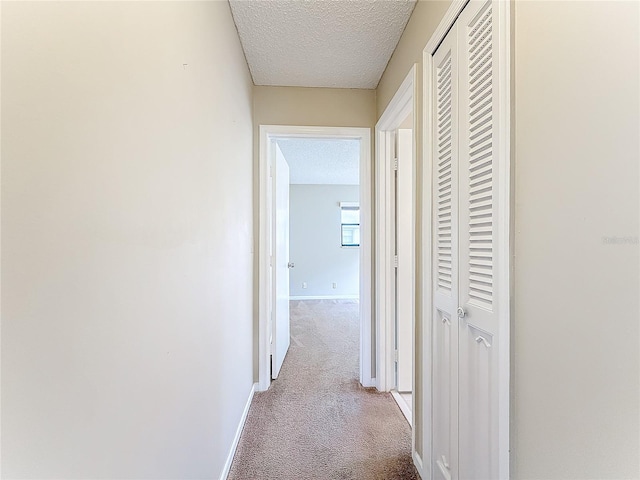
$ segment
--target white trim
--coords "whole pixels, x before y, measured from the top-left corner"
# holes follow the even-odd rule
[[[391,394],[410,426],[412,426],[412,414],[411,407],[407,403],[405,398],[396,390],[391,390]]]
[[[372,386],[374,381],[371,362],[372,354],[372,319],[371,315],[372,295],[372,235],[371,132],[369,128],[260,125],[259,139],[259,188],[258,275],[258,391],[267,390],[270,384],[269,359],[268,311],[269,279],[268,227],[267,223],[269,203],[267,196],[268,176],[269,143],[272,138],[351,138],[360,140],[360,180],[359,197],[361,221],[360,276],[360,381],[363,386]]]
[[[315,296],[291,296],[289,300],[323,300],[344,299],[359,299],[359,295],[337,295],[319,296]]]
[[[235,453],[247,418],[254,394],[257,388],[257,384],[254,383],[252,386],[239,423],[230,449],[222,471],[220,476],[220,480],[226,480],[229,474]]]
[[[433,73],[432,51],[425,49],[423,54],[423,148],[422,203],[422,296],[423,300],[420,320],[422,327],[422,370],[421,368],[423,390],[414,402],[421,398],[423,411],[422,426],[423,437],[422,467],[419,471],[423,479],[433,479],[431,468],[432,464],[432,431],[433,427],[432,416],[432,377],[431,346],[432,338],[430,324],[433,300],[432,295],[432,220],[432,196],[431,192],[433,163],[429,133],[433,128],[431,112],[433,105],[433,99],[431,95],[431,80]],[[439,32],[444,20],[435,32]],[[449,18],[448,11],[444,18]],[[453,3],[449,10],[454,7]],[[437,41],[438,45],[442,39]],[[428,46],[432,43],[430,39]]]
[[[424,470],[423,464],[424,464],[422,459],[415,449],[414,449],[412,453],[412,457],[414,464],[418,470],[419,474],[423,480],[426,480],[431,477],[424,477],[422,473]]]
[[[509,479],[509,458],[510,440],[509,436],[510,408],[510,335],[512,282],[511,269],[513,247],[511,237],[513,196],[511,190],[511,49],[511,1],[493,0],[493,6],[498,12],[498,77],[495,83],[500,106],[498,131],[501,138],[499,145],[500,176],[498,182],[499,211],[503,214],[498,220],[499,257],[505,261],[497,265],[498,274],[502,279],[500,290],[496,292],[500,299],[500,323],[499,396],[500,400],[498,438],[500,452],[498,478]],[[430,317],[432,309],[432,214],[431,192],[433,159],[431,154],[430,141],[433,122],[432,115],[431,80],[433,73],[433,55],[469,0],[454,0],[423,51],[423,180],[423,229],[422,296],[424,300],[422,311],[423,350],[422,383],[425,389],[431,390],[431,344]],[[423,478],[431,478],[432,418],[431,391],[423,395],[423,468],[418,468]]]
[[[376,126],[376,250],[376,388],[381,391],[390,391],[394,386],[393,372],[394,368],[394,349],[393,322],[395,318],[395,289],[394,258],[395,254],[392,201],[393,190],[391,161],[394,161],[394,132],[408,115],[413,112],[413,123],[415,127],[417,109],[415,105],[417,97],[415,90],[417,85],[417,65],[414,64],[382,115]],[[415,169],[416,158],[415,139],[417,135],[413,134],[413,168]]]
[[[376,309],[375,313],[376,323],[376,388],[381,391],[388,391],[392,385],[388,386],[387,372],[389,360],[393,347],[390,342],[387,330],[388,319],[393,317],[394,309],[392,292],[394,291],[393,258],[393,238],[391,229],[392,217],[390,202],[391,192],[389,192],[389,168],[384,168],[384,164],[389,162],[382,159],[392,159],[392,140],[386,132],[380,132],[376,126],[376,241]]]
[[[3,311],[1,307],[2,301],[2,296],[0,293],[0,358],[2,358],[2,347],[1,349],[2,341],[2,325],[3,325],[1,312]],[[2,370],[0,367],[0,413],[2,410],[2,381]],[[3,478],[2,464],[2,448],[0,448],[0,478]],[[2,254],[1,241],[2,235],[0,234],[0,273],[2,270],[1,266],[2,264]],[[2,417],[0,414],[0,447],[2,444]],[[2,163],[1,156],[2,148],[0,148],[0,172],[2,171]],[[1,25],[2,7],[0,4],[0,23]],[[1,206],[2,192],[1,186],[0,189],[0,204]],[[1,105],[2,107],[1,94],[0,97],[0,111],[2,111]],[[2,274],[0,277],[0,292],[2,292],[1,283]],[[1,124],[1,114],[0,117],[0,131],[2,131]],[[0,146],[2,142],[2,137],[0,134]],[[2,222],[0,220],[0,232],[1,234],[1,226]],[[0,35],[0,45],[1,43],[1,39],[2,35]],[[1,74],[0,76],[0,85],[1,83]],[[3,185],[0,180],[0,186]],[[2,208],[0,208],[0,212],[2,212]],[[0,87],[0,93],[2,90]]]
[[[511,84],[511,2],[498,1],[493,3],[497,9],[498,23],[498,64],[497,93],[499,100],[499,122],[498,133],[501,137],[498,143],[500,162],[498,184],[498,210],[502,214],[498,219],[498,234],[500,250],[498,258],[501,259],[496,268],[499,276],[502,280],[498,294],[501,301],[499,306],[500,352],[498,371],[499,384],[498,433],[499,452],[498,471],[498,478],[507,480],[510,476],[510,377],[511,367],[510,363],[511,345],[510,339],[512,284],[511,269],[513,248],[511,235],[513,195],[511,189]]]

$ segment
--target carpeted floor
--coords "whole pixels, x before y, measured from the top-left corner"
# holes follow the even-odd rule
[[[410,427],[390,395],[361,387],[358,380],[359,331],[357,302],[345,300],[307,300],[291,302],[291,345],[278,379],[273,382],[269,390],[255,395],[229,476],[230,480],[254,480],[360,479],[364,480],[419,479],[412,462]]]

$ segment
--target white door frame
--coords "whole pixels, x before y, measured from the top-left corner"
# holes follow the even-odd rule
[[[393,198],[393,172],[395,132],[409,114],[413,112],[413,165],[414,175],[413,190],[415,195],[416,188],[415,175],[416,143],[415,139],[417,86],[417,65],[414,65],[380,118],[376,127],[376,266],[376,388],[381,391],[390,391],[394,385],[394,355],[395,289],[394,260],[395,252]],[[415,347],[414,349],[414,379],[415,377]],[[414,197],[413,204],[417,204]]]
[[[258,304],[258,391],[266,391],[270,384],[269,358],[270,354],[268,323],[269,295],[272,280],[269,275],[269,220],[272,206],[268,186],[269,173],[268,168],[271,152],[269,148],[271,140],[279,138],[323,138],[360,139],[360,163],[359,167],[360,183],[359,187],[361,244],[360,249],[360,283],[359,287],[360,303],[360,383],[365,387],[374,386],[375,380],[372,370],[372,322],[371,318],[372,292],[372,218],[371,141],[369,128],[260,125],[259,179]]]
[[[496,265],[497,272],[503,279],[502,288],[497,294],[502,300],[499,306],[500,323],[499,394],[499,466],[498,479],[509,479],[510,341],[512,278],[510,274],[513,255],[512,228],[512,205],[513,201],[511,165],[511,49],[511,2],[498,0],[493,2],[493,7],[498,13],[498,54],[499,76],[494,83],[500,106],[499,116],[499,171],[498,186],[499,210],[502,214],[497,220],[501,249],[498,255],[503,261]],[[431,144],[433,121],[432,114],[431,81],[434,68],[433,55],[469,0],[454,0],[424,49],[423,54],[423,149],[424,166],[422,182],[423,186],[422,211],[423,222],[422,237],[422,296],[423,300],[422,319],[422,384],[425,391],[422,396],[423,426],[423,458],[413,458],[421,466],[420,473],[424,478],[431,478],[432,421],[431,412],[431,328],[431,314],[433,310],[432,287],[432,189],[432,173],[433,163]]]

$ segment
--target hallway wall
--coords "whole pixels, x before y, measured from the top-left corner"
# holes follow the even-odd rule
[[[374,127],[376,119],[375,102],[376,90],[292,87],[254,86],[254,125],[265,125],[327,126],[357,127]],[[257,128],[256,139],[260,129]]]
[[[2,2],[2,339],[2,478],[74,479],[184,479],[219,478],[252,386],[252,83],[227,2]]]
[[[513,10],[512,74],[514,79],[513,142],[515,185],[515,239],[512,345],[511,478],[533,479],[638,478],[639,460],[639,354],[640,282],[638,238],[640,234],[638,133],[640,129],[638,85],[639,5],[635,2],[550,1],[546,2],[514,1]],[[417,152],[423,152],[422,100],[422,51],[451,2],[420,0],[377,88],[377,116],[381,115],[414,62],[418,64],[418,106]],[[422,433],[418,431],[416,447],[423,454]],[[422,163],[418,162],[418,180],[422,179]],[[417,312],[423,311],[418,297]],[[418,182],[419,199],[423,186]]]
[[[640,142],[640,102],[639,87],[640,5],[636,2],[522,2],[515,4],[515,304],[512,344],[513,356],[513,478],[578,479],[606,479],[639,478],[640,470],[640,269],[640,196]]]

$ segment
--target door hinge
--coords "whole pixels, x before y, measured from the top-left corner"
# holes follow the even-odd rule
[[[395,255],[394,258],[394,268],[398,268],[398,255]]]
[[[396,158],[395,157],[393,165],[393,169],[394,171],[398,171],[398,159]]]
[[[397,348],[394,352],[394,358],[395,362],[398,362],[398,352]]]

